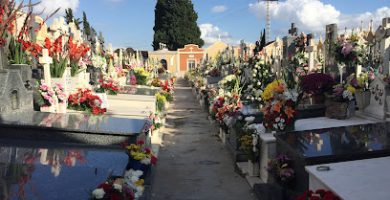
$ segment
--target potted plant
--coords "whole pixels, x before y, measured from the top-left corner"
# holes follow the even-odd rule
[[[350,78],[354,76],[355,75],[353,74],[348,78],[347,83],[343,83],[335,85],[331,94],[327,96],[326,109],[325,116],[330,118],[341,119],[345,119],[349,118],[353,116],[355,112],[355,103],[354,99],[355,99],[354,95],[356,91],[356,88],[352,86],[350,81],[353,80]]]
[[[274,178],[275,178],[276,182],[282,185],[289,186],[294,181],[295,177],[295,173],[293,167],[292,168],[293,163],[291,159],[286,155],[280,154],[282,155],[279,155],[275,158],[269,161],[267,169],[269,173],[271,173]]]
[[[359,110],[363,111],[370,103],[371,93],[369,88],[371,83],[375,78],[375,74],[374,74],[373,70],[369,70],[368,72],[364,72],[359,75],[354,81],[353,79],[353,86],[357,89],[355,95],[356,104]]]
[[[318,73],[314,73],[312,74],[304,75],[300,83],[300,87],[303,93],[303,100],[308,100],[309,105],[324,104],[325,102],[325,96],[324,94],[332,90],[333,87],[335,83],[334,79],[329,75],[328,74]]]
[[[259,137],[255,131],[256,130],[250,129],[246,129],[245,134],[242,135],[239,140],[240,144],[240,145],[239,149],[245,152],[248,156],[248,167],[247,171],[249,176],[259,176],[260,174],[260,165],[259,161],[260,157],[259,144]]]

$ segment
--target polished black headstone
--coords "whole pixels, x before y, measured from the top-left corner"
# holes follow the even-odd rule
[[[390,156],[390,123],[378,123],[374,124],[369,124],[352,126],[331,128],[305,131],[298,131],[277,135],[277,142],[286,152],[298,155],[300,158],[304,159],[306,164],[317,164],[353,160],[385,156]]]
[[[60,114],[37,112],[28,112],[24,113],[2,114],[0,116],[0,138],[27,139],[37,139],[44,140],[83,143],[100,145],[111,144],[118,144],[125,141],[135,141],[136,139],[142,131],[147,121],[146,119],[139,119],[119,118],[107,116],[95,116],[87,114]]]
[[[390,156],[390,123],[380,123],[360,125],[322,129],[290,132],[276,135],[277,149],[277,154],[285,154],[292,159],[293,167],[296,178],[292,189],[299,192],[307,190],[309,186],[309,176],[305,170],[305,166],[331,163],[366,159]]]
[[[0,168],[2,172],[0,175],[2,181],[0,185],[2,189],[0,193],[0,199],[7,199],[11,200],[24,199],[58,200],[69,199],[89,199],[91,193],[97,186],[105,181],[109,176],[123,176],[124,171],[128,161],[128,157],[122,149],[105,149],[89,147],[83,147],[67,146],[61,143],[43,143],[19,141],[12,141],[0,140]]]

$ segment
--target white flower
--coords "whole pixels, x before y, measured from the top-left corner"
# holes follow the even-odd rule
[[[253,85],[248,85],[248,88],[251,89],[253,88]]]
[[[140,161],[142,164],[149,165],[151,164],[151,159],[149,158],[145,158]]]
[[[254,76],[252,77],[256,77],[256,73],[251,74]]]
[[[255,117],[251,116],[252,117],[246,117],[245,120],[246,122],[251,123],[255,120]]]
[[[278,118],[275,118],[275,122],[279,122],[281,120],[280,117],[276,117]]]
[[[253,73],[257,73],[257,69],[253,69]]]
[[[251,97],[251,100],[254,101],[256,99],[253,97]]]
[[[104,190],[100,188],[96,189],[92,192],[92,194],[95,199],[103,199],[103,198],[105,194]]]
[[[122,185],[116,184],[114,182],[113,187],[113,188],[119,191],[120,192],[122,192]]]
[[[260,86],[261,84],[260,80],[259,82],[258,80],[257,85]]]

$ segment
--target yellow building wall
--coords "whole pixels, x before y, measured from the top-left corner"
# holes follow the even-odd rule
[[[206,54],[207,54],[209,59],[213,59],[216,58],[217,55],[221,52],[225,50],[228,46],[227,44],[221,41],[217,41],[217,42],[213,44],[206,49]]]
[[[166,53],[157,51],[154,52],[149,52],[149,59],[150,59],[161,64],[161,60],[164,59],[167,61],[168,70],[173,73],[179,72],[177,71],[178,65],[178,56],[176,51],[167,51]]]

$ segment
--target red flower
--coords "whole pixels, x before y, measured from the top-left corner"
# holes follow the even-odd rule
[[[152,165],[156,165],[157,161],[157,157],[153,156],[151,156],[151,163]]]
[[[138,142],[137,140],[137,145],[144,145],[144,141],[140,140]]]

